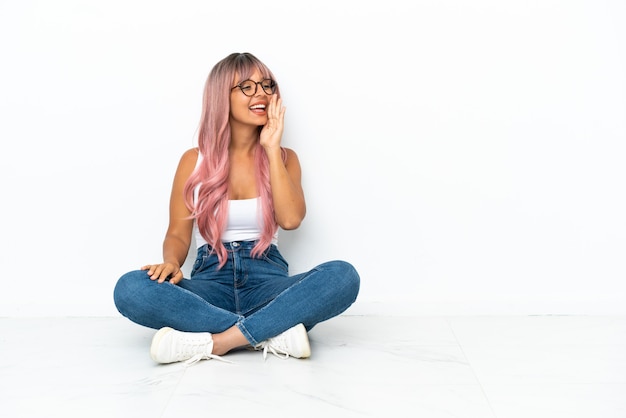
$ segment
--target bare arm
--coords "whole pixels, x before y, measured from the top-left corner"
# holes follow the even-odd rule
[[[147,270],[151,279],[163,283],[169,276],[171,283],[175,284],[184,278],[180,269],[187,257],[191,240],[193,220],[188,218],[191,213],[185,204],[183,192],[185,183],[193,171],[198,157],[198,149],[192,149],[185,152],[181,158],[174,179],[170,198],[169,219],[169,225],[163,243],[163,263],[143,266],[141,270]]]
[[[289,230],[298,228],[305,216],[306,210],[304,195],[301,184],[301,167],[296,153],[292,149],[287,149],[287,162],[283,163],[280,152],[268,152],[270,164],[270,181],[273,197],[273,201],[276,221],[282,229]]]

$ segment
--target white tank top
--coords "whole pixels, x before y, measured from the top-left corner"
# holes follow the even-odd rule
[[[261,214],[262,208],[260,204],[260,198],[236,200],[229,200],[228,207],[228,211],[227,224],[221,238],[222,242],[245,241],[253,241],[259,239],[262,233],[263,225]],[[198,248],[208,243],[200,233],[196,223],[194,220],[193,231],[193,235]],[[272,239],[272,244],[277,245],[278,239],[278,229]],[[194,195],[194,201],[197,200],[199,188],[197,186]],[[201,155],[199,155],[197,165],[201,160]]]

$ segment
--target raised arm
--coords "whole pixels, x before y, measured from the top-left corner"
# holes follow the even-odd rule
[[[272,191],[276,222],[280,227],[286,230],[298,228],[306,213],[306,208],[303,190],[301,184],[301,167],[296,153],[292,149],[287,149],[287,161],[283,163],[280,146],[284,127],[284,119],[285,109],[282,105],[282,100],[273,95],[268,106],[268,121],[261,133],[260,143],[264,148],[269,160],[270,174],[270,183]]]

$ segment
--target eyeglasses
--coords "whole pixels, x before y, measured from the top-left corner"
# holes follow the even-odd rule
[[[251,97],[255,95],[257,91],[259,84],[262,88],[266,94],[270,95],[274,94],[277,85],[275,81],[271,79],[265,79],[259,82],[257,82],[248,79],[241,82],[237,85],[231,88],[231,91],[236,88],[240,88],[244,95]]]

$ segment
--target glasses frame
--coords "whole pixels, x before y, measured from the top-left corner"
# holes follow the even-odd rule
[[[258,82],[253,81],[255,80],[247,79],[242,81],[238,84],[231,88],[231,91],[235,89],[235,88],[239,88],[244,95],[248,97],[252,97],[255,96],[258,90],[258,86],[261,85],[262,90],[267,94],[270,95],[274,94],[274,91],[277,84],[272,78],[266,78]],[[255,86],[253,94],[247,94],[244,90],[242,85],[247,82],[252,82]],[[272,82],[271,83],[271,87],[272,91],[268,92],[263,85],[263,83],[268,81]]]

